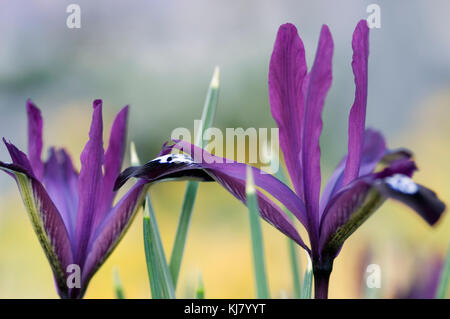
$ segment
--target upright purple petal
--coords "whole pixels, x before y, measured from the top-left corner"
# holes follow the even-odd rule
[[[303,184],[301,162],[301,157],[302,135],[305,95],[304,89],[307,69],[304,46],[295,26],[291,24],[284,24],[279,28],[272,55],[269,68],[269,95],[272,115],[278,125],[280,146],[284,156],[286,164],[292,183],[297,194],[301,198],[303,198]]]
[[[94,109],[93,113],[91,126],[89,134],[89,139],[80,157],[81,163],[81,169],[78,182],[79,202],[76,223],[75,237],[77,245],[76,252],[76,261],[81,266],[84,260],[89,240],[93,229],[93,225],[95,218],[95,214],[100,209],[101,197],[103,187],[102,182],[103,176],[102,172],[103,156],[104,153],[102,135],[103,130],[102,117],[102,104],[101,100],[95,100],[93,104]]]
[[[318,240],[319,199],[321,183],[320,160],[320,150],[319,141],[322,128],[322,122],[321,115],[327,93],[331,85],[332,79],[332,66],[333,42],[331,34],[327,26],[325,24],[321,30],[318,46],[314,63],[309,75],[309,82],[306,99],[304,120],[303,127],[303,147],[302,155],[305,204],[311,226],[310,233],[312,235],[311,242],[313,246]]]
[[[144,181],[139,181],[124,195],[102,222],[93,235],[92,239],[88,248],[88,252],[85,263],[83,267],[83,272],[82,279],[83,287],[87,287],[88,282],[98,269],[112,252],[119,242],[131,223],[137,211],[141,207],[147,191],[148,187]],[[82,295],[84,291],[77,292]]]
[[[115,194],[113,190],[115,181],[120,172],[123,158],[126,146],[127,116],[128,118],[128,106],[125,106],[117,115],[112,125],[108,147],[105,153],[104,162],[104,168],[103,187],[101,207],[96,214],[96,218],[95,225],[98,225],[111,208]]]
[[[363,148],[364,133],[367,101],[368,75],[369,36],[369,30],[366,20],[361,20],[358,24],[354,32],[352,41],[353,55],[352,67],[354,75],[354,79],[356,87],[354,103],[350,112],[348,132],[348,153],[345,170],[343,178],[342,185],[345,186],[354,179],[358,177]]]
[[[78,209],[78,174],[74,168],[70,157],[64,149],[57,149],[51,148],[49,152],[49,158],[45,164],[45,168],[43,182],[48,193],[61,215],[68,231],[70,239],[74,240],[77,211]]]
[[[38,180],[42,179],[44,172],[44,165],[41,159],[41,156],[43,144],[42,132],[43,130],[43,122],[41,112],[33,103],[30,99],[27,102],[28,128],[28,154],[31,165],[33,169],[34,174]]]

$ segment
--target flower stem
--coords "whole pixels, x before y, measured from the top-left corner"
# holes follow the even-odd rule
[[[329,279],[332,271],[333,265],[333,259],[323,258],[323,255],[319,262],[317,259],[313,259],[313,267],[314,281],[315,299],[328,299],[328,295]]]
[[[328,293],[329,279],[331,272],[320,272],[314,274],[315,292],[315,299],[328,299]]]

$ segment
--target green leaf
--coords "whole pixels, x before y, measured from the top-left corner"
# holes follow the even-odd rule
[[[445,263],[441,273],[440,281],[436,294],[436,299],[445,299],[447,294],[450,278],[450,244],[449,246],[448,252],[447,254]]]
[[[262,233],[260,219],[257,196],[256,190],[254,184],[252,170],[250,166],[247,167],[246,192],[246,201],[249,212],[252,248],[254,263],[254,269],[256,289],[257,293],[256,295],[258,299],[270,299],[265,267]]]
[[[290,263],[292,278],[292,283],[293,287],[294,297],[298,299],[301,298],[301,288],[300,269],[300,265],[298,262],[298,257],[297,244],[291,239],[287,237],[289,254]],[[288,184],[287,179],[281,167],[280,166],[275,175],[274,173],[275,177],[287,185]],[[288,215],[292,222],[296,221],[293,215],[288,209],[284,208],[285,213]],[[273,148],[268,157],[269,165],[271,165],[273,161],[273,153],[274,155]],[[268,146],[266,146],[266,154],[267,152]]]
[[[289,239],[288,240],[288,245],[290,262],[292,277],[292,281],[294,293],[294,297],[298,299],[299,298],[301,297],[301,286],[300,271],[300,267],[298,261],[298,256],[296,244],[293,240]]]
[[[117,299],[125,299],[124,290],[123,292],[123,287],[119,274],[118,268],[115,267],[113,270],[113,279],[114,289],[116,296]]]
[[[308,254],[309,253],[306,253],[307,259],[307,267],[305,271],[303,282],[301,297],[301,299],[311,299],[312,285],[313,273],[311,260]]]
[[[198,182],[194,181],[189,181],[187,184],[181,212],[178,224],[170,261],[170,269],[174,285],[176,287],[184,251],[187,235],[189,228],[194,205],[198,189]],[[203,147],[208,143],[202,139],[204,131],[212,126],[213,121],[217,105],[219,92],[219,68],[216,66],[209,88],[203,110],[200,126],[195,134],[195,145]]]
[[[175,291],[163,248],[159,231],[154,212],[151,204],[149,195],[147,195],[144,210],[143,226],[145,251],[148,274],[150,282],[152,297],[155,299],[175,299]]]
[[[196,295],[196,299],[204,299],[205,297],[205,291],[203,283],[202,275],[200,271],[198,278],[198,283],[195,295]]]
[[[131,140],[130,147],[130,160],[131,166],[139,166],[140,164],[140,160],[137,153],[135,143],[132,141]]]

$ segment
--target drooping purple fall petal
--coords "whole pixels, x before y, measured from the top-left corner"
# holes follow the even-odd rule
[[[245,203],[245,172],[247,165],[224,159],[213,155],[185,141],[179,141],[171,147],[180,149],[190,155],[202,154],[202,158],[208,158],[208,163],[178,154],[167,154],[157,158],[140,167],[131,167],[125,170],[116,181],[116,189],[120,187],[131,177],[140,178],[149,183],[165,180],[179,179],[193,179],[205,181],[216,181],[223,186],[236,197]],[[255,185],[269,193],[289,209],[302,223],[306,223],[306,217],[302,201],[285,185],[271,175],[262,173],[259,169],[252,167]],[[270,223],[297,242],[304,248],[308,249],[283,210],[260,192],[258,192],[258,199],[260,204],[261,216]]]
[[[320,247],[322,254],[334,258],[344,242],[387,198],[393,198],[403,202],[412,208],[431,225],[437,221],[446,207],[436,196],[433,192],[426,188],[413,182],[410,178],[416,168],[415,163],[407,159],[401,159],[394,162],[382,171],[364,176],[357,179],[345,187],[334,196],[325,209],[320,229]]]
[[[284,155],[285,161],[292,183],[297,194],[300,198],[304,198],[303,193],[303,183],[301,159],[302,135],[305,97],[305,93],[303,89],[307,72],[307,68],[303,43],[298,35],[296,27],[291,24],[284,24],[279,28],[272,55],[269,68],[269,95],[272,115],[278,125],[280,146]]]
[[[305,228],[307,228],[307,217],[305,207],[303,201],[295,195],[290,188],[273,176],[262,171],[252,166],[252,170],[255,186],[256,186],[266,191],[279,201],[302,223]],[[184,141],[179,141],[172,146],[179,149],[195,158],[196,154],[203,154],[202,156],[208,160],[200,163],[203,167],[211,171],[224,173],[234,179],[239,179],[245,184],[247,165],[212,155],[208,152],[194,145]]]
[[[354,31],[352,43],[353,53],[352,70],[353,68],[355,86],[356,86],[354,103],[351,109],[349,117],[348,136],[348,155],[342,183],[343,187],[353,180],[358,177],[359,173],[363,149],[365,124],[367,100],[368,78],[369,32],[366,20],[361,20]]]
[[[23,201],[31,221],[32,225],[52,269],[58,291],[61,296],[67,296],[66,274],[65,271],[67,266],[73,262],[73,258],[70,239],[60,214],[41,183],[37,180],[29,169],[30,165],[27,158],[21,157],[20,162],[16,159],[15,164],[7,164],[0,161],[0,169],[6,172],[15,179],[21,193]],[[9,152],[16,156],[23,153],[11,144],[7,144]]]
[[[311,241],[313,245],[318,242],[319,212],[319,202],[321,182],[320,161],[320,150],[319,141],[322,128],[322,121],[321,117],[326,95],[331,85],[332,77],[332,66],[333,42],[331,34],[327,26],[323,25],[321,31],[316,56],[311,70],[309,74],[309,82],[306,99],[304,120],[303,127],[302,157],[305,204],[309,220]]]
[[[377,189],[383,196],[397,200],[402,202],[414,210],[430,225],[434,225],[439,219],[445,209],[445,205],[437,196],[435,192],[421,185],[416,183],[407,176],[400,174],[396,174],[384,179],[384,182],[377,185]]]

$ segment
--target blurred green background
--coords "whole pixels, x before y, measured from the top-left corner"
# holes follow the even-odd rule
[[[267,83],[268,65],[278,26],[286,22],[295,23],[306,46],[308,65],[312,65],[321,23],[330,25],[335,44],[333,85],[326,101],[321,142],[323,176],[328,177],[346,149],[348,113],[353,101],[354,87],[351,66],[351,36],[357,21],[368,16],[365,9],[372,1],[162,1],[18,1],[0,0],[0,135],[26,150],[26,99],[31,98],[43,110],[45,147],[52,145],[67,146],[78,168],[79,155],[87,138],[93,98],[104,99],[105,137],[109,130],[114,115],[125,104],[131,104],[128,139],[134,140],[143,162],[152,159],[175,127],[193,128],[193,121],[200,118],[207,87],[215,65],[221,66],[221,91],[215,126],[222,129],[229,127],[275,127],[268,104]],[[367,125],[383,131],[391,148],[406,147],[413,150],[420,170],[414,179],[436,190],[445,203],[450,197],[450,38],[449,1],[381,1],[381,28],[371,30]],[[254,297],[254,290],[247,209],[219,186],[211,183],[200,186],[181,271],[178,297],[192,296],[198,272],[202,271],[207,298]],[[408,209],[394,202],[388,202],[348,240],[336,262],[331,279],[330,298],[360,297],[361,255],[369,249],[373,252],[371,262],[381,265],[383,296],[390,297],[407,281],[416,256],[444,255],[450,235],[450,220],[446,215],[433,230]],[[5,173],[0,178],[0,297],[56,298],[50,269],[29,222],[15,184]],[[114,298],[112,272],[115,266],[119,268],[127,297],[150,298],[142,239],[142,221],[140,213],[123,241],[93,279],[86,294],[87,298]],[[293,296],[286,240],[277,230],[263,224],[269,283],[273,297]],[[166,250],[169,256],[186,183],[171,183],[154,185],[151,192]],[[70,2],[81,5],[81,29],[68,29],[66,7]],[[0,161],[10,161],[5,148],[0,147]],[[303,269],[306,262],[303,252],[299,250]]]

